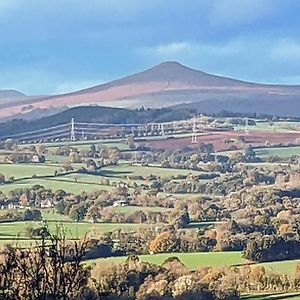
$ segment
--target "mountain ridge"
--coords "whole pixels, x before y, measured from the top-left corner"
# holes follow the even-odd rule
[[[225,101],[229,99],[236,99],[239,101],[261,98],[265,101],[272,98],[280,100],[295,98],[300,99],[300,85],[280,85],[249,82],[222,76],[215,75],[189,68],[177,62],[171,61],[167,61],[155,66],[151,68],[135,74],[103,84],[65,94],[32,98],[23,103],[13,104],[0,108],[0,116],[7,117],[12,117],[15,115],[26,114],[37,109],[44,110],[56,108],[65,108],[84,105],[95,104],[107,106],[134,108],[143,106],[148,107],[165,107],[187,103],[194,103],[211,100]]]

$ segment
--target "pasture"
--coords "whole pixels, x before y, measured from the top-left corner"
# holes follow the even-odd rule
[[[297,264],[300,264],[300,260],[287,260],[285,261],[272,262],[266,263],[265,263],[260,264],[266,268],[266,269],[271,270],[276,273],[285,274],[292,276],[294,276]]]
[[[149,166],[133,165],[126,163],[115,166],[107,167],[102,169],[102,172],[103,176],[114,177],[123,177],[132,175],[135,176],[144,176],[142,177],[153,175],[164,177],[170,177],[180,175],[199,174],[199,172],[185,169],[164,168],[155,166]]]
[[[143,255],[139,256],[142,261],[159,265],[163,264],[165,260],[171,257],[178,257],[185,266],[190,270],[195,270],[201,267],[218,267],[244,264],[245,260],[241,256],[241,252],[211,252],[207,253],[199,252],[194,253],[175,253],[147,255]],[[123,261],[127,258],[125,257],[115,257],[111,258],[101,259],[92,260],[87,263],[92,263],[104,261],[110,261],[114,262]]]
[[[80,194],[85,191],[86,192],[92,192],[96,190],[105,190],[109,191],[114,187],[110,186],[107,186],[94,183],[81,183],[69,180],[65,180],[61,177],[58,179],[34,179],[23,180],[9,184],[1,185],[0,190],[1,191],[6,194],[15,189],[20,189],[31,188],[32,186],[37,184],[53,190],[53,191],[60,190],[65,190],[66,192],[70,192],[76,194]]]
[[[94,232],[96,234],[102,232],[107,232],[119,229],[126,230],[135,230],[145,225],[141,224],[133,224],[111,223],[98,223],[92,224],[85,222],[73,222],[62,219],[55,222],[54,221],[48,222],[48,227],[51,233],[55,234],[59,230],[63,230],[67,239],[80,239],[90,232]],[[18,242],[23,245],[24,241],[27,245],[31,240],[26,235],[26,229],[30,227],[35,228],[42,226],[43,222],[30,221],[26,222],[20,222],[0,223],[0,244],[7,244],[13,242],[13,244]]]
[[[60,166],[47,165],[41,164],[35,164],[31,163],[33,164],[0,164],[0,173],[4,174],[7,178],[12,177],[12,176],[16,179],[24,177],[31,177],[35,175],[37,176],[54,175],[55,171],[59,170]]]
[[[266,159],[272,156],[277,156],[283,158],[288,158],[292,156],[299,156],[300,154],[300,146],[292,146],[290,147],[284,147],[264,148],[256,149],[255,151],[257,156],[261,157],[262,159]]]
[[[250,131],[254,131],[273,132],[286,133],[299,131],[300,133],[300,122],[274,122],[272,126],[271,126],[269,122],[261,122],[257,121],[255,126],[248,126],[248,130]],[[238,125],[234,127],[235,130],[240,131],[245,131],[245,126]]]

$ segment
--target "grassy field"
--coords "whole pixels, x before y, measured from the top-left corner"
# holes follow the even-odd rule
[[[55,209],[45,208],[46,209],[41,209],[42,216],[43,220],[50,221],[73,221],[66,215],[62,215],[55,212]]]
[[[63,228],[65,232],[67,239],[74,239],[83,238],[87,233],[92,232],[105,232],[112,231],[117,229],[130,230],[135,230],[145,225],[141,224],[126,224],[118,223],[120,224],[110,223],[100,223],[92,224],[88,223],[64,222],[66,220],[62,220],[55,222],[49,222],[48,225],[51,232],[55,233],[57,229],[57,226]],[[26,228],[31,227],[35,228],[40,226],[43,224],[40,222],[36,222],[30,221],[28,222],[0,223],[0,243],[3,244],[7,243],[10,241],[15,241],[19,239],[27,239],[25,234]]]
[[[0,164],[0,173],[3,173],[7,178],[13,176],[16,178],[29,177],[33,175],[41,176],[42,175],[54,175],[55,170],[59,170],[60,166],[56,166],[40,164]]]
[[[90,145],[93,144],[109,148],[116,147],[120,149],[118,150],[129,150],[129,148],[124,139],[115,139],[109,140],[91,140],[81,141],[69,142],[71,141],[60,142],[44,143],[45,146],[50,149],[51,153],[57,149],[62,146],[68,146],[75,147],[79,149],[86,150],[90,149]],[[21,146],[21,148],[27,148],[31,145],[39,146],[38,145],[40,144],[26,144]]]
[[[247,261],[242,257],[240,252],[197,252],[193,253],[170,253],[150,255],[141,255],[140,258],[143,261],[155,264],[160,265],[169,257],[178,257],[186,266],[190,270],[194,270],[200,267],[219,267],[237,265],[241,265]],[[290,276],[294,275],[297,263],[300,263],[300,260],[295,260],[291,261],[274,262],[266,263],[259,264],[265,267],[267,271],[274,273],[282,274],[286,274]],[[124,261],[127,257],[115,257],[111,258],[107,258],[104,260],[119,261]],[[89,261],[89,263],[101,261],[105,259],[97,259],[92,261]]]
[[[248,130],[251,131],[255,131],[274,132],[291,132],[300,131],[300,122],[276,122],[272,125],[274,126],[270,126],[269,122],[257,122],[255,126],[248,126]],[[245,130],[245,128],[246,127],[238,125],[240,126],[235,126],[235,130]]]
[[[2,173],[8,178],[12,176],[16,179],[20,179],[24,177],[30,177],[27,179],[19,180],[19,181],[0,186],[0,191],[7,193],[12,190],[19,188],[29,188],[37,184],[44,186],[53,190],[57,190],[62,189],[68,192],[79,194],[84,191],[89,192],[97,190],[103,190],[110,191],[114,188],[113,184],[122,181],[131,182],[127,178],[127,176],[148,176],[152,174],[164,177],[169,177],[179,175],[197,174],[199,172],[180,169],[171,169],[152,166],[143,166],[127,164],[122,164],[115,166],[103,168],[100,173],[96,175],[86,174],[74,174],[56,177],[54,178],[31,178],[34,175],[38,176],[53,175],[55,171],[61,169],[62,165],[62,161],[61,163],[45,165],[37,164],[0,164],[0,173]],[[110,185],[102,185],[100,181],[106,178],[110,180]],[[74,168],[79,168],[83,164],[74,164]],[[134,180],[136,183],[141,184],[143,180]]]
[[[199,172],[190,170],[182,169],[163,168],[159,167],[149,166],[150,167],[145,166],[135,165],[126,164],[122,164],[120,165],[103,168],[103,174],[106,175],[114,177],[122,177],[128,175],[144,176],[155,175],[165,177],[169,177],[179,175],[187,175],[191,173],[196,174],[200,173]]]
[[[186,266],[189,270],[194,270],[200,267],[210,267],[237,265],[244,263],[244,259],[242,259],[240,252],[218,252],[202,253],[197,252],[193,253],[179,253],[163,254],[147,255],[143,255],[139,256],[142,261],[160,265],[169,257],[178,257]],[[99,259],[90,261],[89,263],[101,261],[124,261],[127,257],[115,257],[113,258]]]
[[[272,148],[266,148],[256,149],[255,151],[257,156],[262,157],[260,158],[266,159],[271,156],[278,156],[283,158],[287,158],[296,155],[300,155],[300,146],[293,146],[295,147],[290,147]]]
[[[273,271],[273,272],[283,274],[283,273],[292,276],[295,274],[296,267],[300,262],[300,260],[291,260],[287,261],[283,261],[266,263],[264,263],[260,264],[262,265],[267,269]]]
[[[0,186],[0,190],[6,194],[7,194],[12,190],[20,188],[30,188],[34,185],[38,184],[48,188],[52,189],[53,191],[61,189],[75,194],[79,194],[84,191],[88,192],[92,192],[96,190],[104,190],[111,191],[112,186],[107,186],[96,184],[87,183],[87,184],[73,182],[71,181],[65,180],[37,179],[31,179],[27,180],[22,180],[12,184],[8,184]]]

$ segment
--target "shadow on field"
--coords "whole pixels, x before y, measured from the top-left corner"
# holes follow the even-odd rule
[[[109,177],[115,177],[120,178],[124,175],[128,175],[134,173],[130,171],[121,171],[105,170],[101,170],[99,174],[100,176]]]

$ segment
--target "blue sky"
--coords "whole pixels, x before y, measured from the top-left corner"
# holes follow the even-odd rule
[[[17,89],[28,94],[51,94],[71,91],[98,84],[140,71],[166,60],[175,60],[188,66],[208,72],[252,81],[272,83],[300,84],[300,1],[294,0],[83,0],[0,0],[0,89],[9,88]]]

